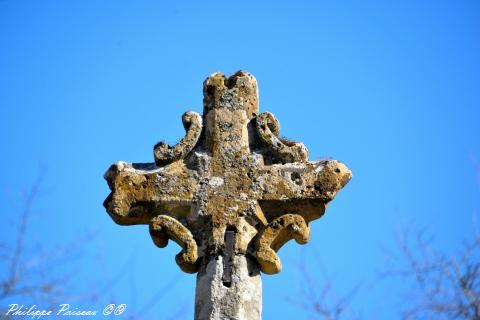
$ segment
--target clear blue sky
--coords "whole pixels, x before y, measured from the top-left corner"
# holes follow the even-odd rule
[[[429,229],[441,249],[452,253],[472,231],[471,214],[480,207],[480,3],[476,1],[264,1],[36,1],[0,0],[0,145],[1,149],[0,208],[3,217],[14,217],[19,193],[32,184],[42,163],[48,168],[44,186],[46,190],[35,206],[38,213],[29,227],[34,237],[47,245],[68,242],[91,229],[98,231],[94,243],[86,243],[88,255],[78,263],[77,290],[96,284],[98,277],[106,279],[124,271],[125,275],[103,299],[107,305],[112,297],[139,311],[161,287],[172,287],[168,294],[159,297],[146,318],[167,319],[185,303],[191,307],[181,316],[191,319],[195,277],[181,273],[173,260],[178,248],[174,243],[161,251],[152,244],[146,227],[119,227],[112,222],[101,205],[109,190],[101,175],[113,161],[152,162],[152,146],[161,139],[174,143],[184,135],[180,115],[186,110],[202,111],[202,82],[214,70],[230,74],[242,68],[256,75],[260,90],[260,110],[273,112],[281,122],[283,135],[306,144],[313,160],[327,155],[339,159],[351,168],[355,177],[330,206],[325,217],[313,223],[311,243],[301,247],[293,242],[280,251],[285,270],[277,276],[264,276],[264,319],[311,318],[301,307],[288,303],[286,297],[301,298],[302,277],[297,266],[306,255],[309,269],[321,287],[323,275],[328,274],[340,295],[361,284],[351,307],[365,319],[397,319],[405,287],[399,280],[376,280],[384,263],[385,251],[395,249],[395,231],[412,222]],[[9,239],[14,233],[13,224],[2,222],[2,238]]]

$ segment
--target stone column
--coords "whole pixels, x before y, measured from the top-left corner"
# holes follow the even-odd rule
[[[223,256],[219,256],[210,260],[208,264],[202,266],[197,275],[197,279],[195,303],[195,320],[260,320],[262,309],[262,284],[260,271],[254,261],[247,256],[241,255],[237,255],[233,257],[232,280],[230,286],[225,285],[222,280],[223,272]]]

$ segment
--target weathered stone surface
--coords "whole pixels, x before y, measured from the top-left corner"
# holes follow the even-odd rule
[[[201,134],[202,126],[202,119],[200,115],[194,112],[188,111],[182,117],[182,121],[187,135],[176,145],[172,147],[165,142],[160,142],[154,146],[154,155],[155,163],[159,166],[171,163],[177,160],[184,158],[193,148],[197,143]]]
[[[300,162],[304,162],[308,160],[308,150],[303,144],[286,140],[279,137],[280,128],[280,124],[273,114],[266,112],[256,117],[256,127],[260,138],[275,157],[283,163]]]
[[[233,264],[232,285],[228,288],[222,283],[223,265],[223,257],[219,255],[218,259],[213,259],[199,271],[197,278],[195,311],[195,319],[207,319],[222,320],[226,319],[245,320],[256,320],[261,318],[262,304],[262,284],[260,272],[254,261],[250,257],[242,255],[238,255],[234,257]]]
[[[190,231],[177,220],[175,218],[163,215],[159,215],[151,220],[150,227],[150,234],[155,244],[161,248],[165,247],[168,243],[169,238],[173,240],[182,247],[182,251],[176,256],[176,261],[182,270],[189,273],[193,273],[197,271],[197,267],[196,263],[198,256],[197,245]]]
[[[288,240],[295,239],[297,243],[304,244],[308,242],[310,235],[310,231],[304,218],[297,214],[285,214],[269,223],[269,225],[260,232],[256,241],[256,256],[261,269],[265,273],[270,274],[274,274],[281,271],[281,261],[276,253]]]
[[[351,178],[351,173],[345,165],[335,160],[308,161],[308,151],[302,143],[288,141],[279,137],[280,122],[269,112],[259,114],[257,82],[251,74],[241,71],[228,78],[218,72],[213,74],[204,81],[204,108],[202,116],[190,111],[182,116],[187,135],[173,148],[162,142],[154,147],[154,164],[131,164],[119,162],[111,166],[105,175],[112,192],[104,204],[112,219],[120,225],[149,224],[156,245],[165,246],[169,237],[183,248],[176,261],[185,272],[199,271],[197,281],[203,289],[197,289],[197,319],[204,319],[229,319],[251,319],[236,311],[215,310],[223,305],[233,310],[243,310],[243,298],[237,296],[258,287],[254,279],[233,276],[230,288],[213,289],[220,286],[223,272],[230,272],[234,275],[244,275],[247,269],[259,269],[266,273],[278,273],[281,269],[281,263],[276,253],[285,242],[293,238],[300,244],[307,243],[309,234],[309,223],[323,215],[327,204]],[[225,237],[227,229],[234,233],[232,252],[226,252]],[[203,294],[208,282],[214,306],[205,306]],[[233,268],[221,267],[224,256],[234,257]],[[230,303],[216,304],[225,296]],[[260,310],[260,306],[249,306],[248,308]]]

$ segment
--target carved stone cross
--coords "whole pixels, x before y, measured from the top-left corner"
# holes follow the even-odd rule
[[[213,73],[204,82],[203,117],[194,112],[186,112],[182,119],[186,132],[185,137],[173,147],[161,141],[154,148],[155,163],[141,164],[118,162],[109,168],[104,176],[112,192],[103,203],[112,218],[119,225],[148,224],[153,241],[158,247],[165,247],[170,238],[181,246],[182,250],[175,258],[182,271],[192,273],[198,272],[196,294],[195,319],[261,319],[261,271],[268,274],[280,273],[282,267],[277,252],[288,240],[295,239],[300,245],[309,241],[309,223],[323,215],[327,204],[351,178],[351,173],[346,166],[335,160],[308,161],[307,149],[303,144],[279,138],[280,124],[271,112],[259,113],[257,81],[250,73],[240,71],[227,79],[222,73]]]

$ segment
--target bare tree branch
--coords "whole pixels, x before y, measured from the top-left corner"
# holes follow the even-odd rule
[[[427,237],[425,230],[420,230],[413,233],[407,229],[398,237],[398,244],[402,255],[384,275],[389,276],[399,276],[412,281],[413,285],[409,296],[407,305],[402,313],[402,319],[467,319],[480,320],[480,239],[477,233],[471,242],[464,242],[462,247],[456,255],[449,256],[437,250],[433,244],[433,237]]]
[[[350,305],[353,299],[356,295],[360,287],[359,285],[356,286],[346,294],[340,295],[335,289],[331,278],[323,272],[318,272],[318,269],[322,269],[321,266],[316,266],[316,270],[315,275],[322,275],[314,277],[307,268],[307,264],[304,256],[297,265],[302,281],[301,291],[298,300],[287,295],[286,299],[292,303],[297,305],[312,315],[314,319],[327,320],[358,319],[358,316],[350,309]],[[321,263],[316,256],[317,264]]]

